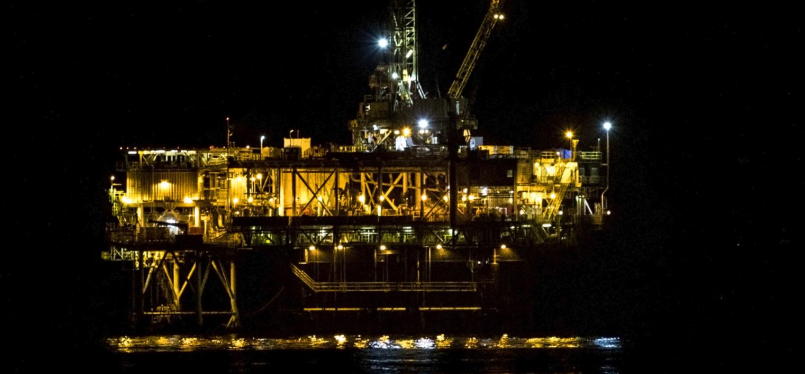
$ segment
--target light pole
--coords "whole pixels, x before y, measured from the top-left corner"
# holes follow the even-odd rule
[[[608,121],[603,124],[603,126],[606,131],[606,163],[604,164],[607,168],[607,184],[605,189],[601,195],[601,199],[602,209],[606,209],[606,205],[604,197],[605,192],[609,189],[610,161],[609,150],[609,131],[611,128],[611,123]]]
[[[227,156],[228,154],[228,150],[230,143],[230,118],[228,117],[226,117],[226,144]]]
[[[569,145],[570,147],[570,151],[571,153],[569,159],[573,160],[572,159],[573,147],[572,142],[573,144],[573,132],[571,131],[567,131],[565,135],[569,139],[570,143]]]
[[[226,116],[226,179],[226,196],[225,215],[224,222],[227,222],[230,210],[230,187],[231,181],[229,173],[229,156],[230,134],[230,118]]]
[[[114,202],[115,194],[115,190],[114,185],[115,187],[114,179],[115,181],[115,176],[113,175],[109,178],[111,179],[110,190],[110,201],[113,202]]]

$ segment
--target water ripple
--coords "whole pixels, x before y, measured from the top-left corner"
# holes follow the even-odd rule
[[[106,342],[109,349],[114,352],[177,352],[200,351],[240,351],[333,349],[380,350],[420,350],[465,349],[502,350],[511,349],[573,349],[620,350],[622,346],[619,337],[517,337],[505,335],[494,337],[462,336],[446,336],[442,334],[435,336],[405,336],[391,337],[387,335],[377,336],[347,335],[321,336],[307,336],[280,338],[251,337],[234,335],[203,336],[169,335],[141,336],[122,336],[106,338]]]

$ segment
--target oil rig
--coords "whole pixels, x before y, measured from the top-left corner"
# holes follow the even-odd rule
[[[108,193],[115,221],[107,226],[108,249],[101,254],[106,261],[119,263],[130,279],[130,321],[134,325],[176,325],[242,327],[252,318],[289,320],[290,316],[316,316],[362,314],[387,316],[486,312],[504,307],[507,289],[516,286],[518,274],[529,270],[529,261],[547,249],[579,245],[589,234],[604,229],[608,210],[604,194],[608,187],[608,150],[577,151],[578,140],[568,133],[567,148],[539,149],[485,144],[474,132],[479,127],[462,92],[496,24],[504,19],[500,0],[493,0],[445,98],[427,97],[419,83],[416,12],[413,0],[392,3],[385,57],[369,77],[370,92],[360,102],[355,119],[347,122],[353,144],[314,145],[309,138],[288,136],[281,147],[233,147],[227,130],[227,146],[198,149],[121,148],[117,184],[114,176]]]

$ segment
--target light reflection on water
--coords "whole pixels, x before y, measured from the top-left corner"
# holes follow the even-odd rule
[[[109,349],[114,352],[173,352],[214,350],[219,351],[266,350],[278,350],[289,349],[298,350],[321,349],[391,349],[414,350],[449,349],[550,349],[554,348],[575,349],[620,350],[622,345],[618,337],[585,338],[581,337],[535,337],[531,338],[502,336],[490,338],[474,337],[450,337],[443,335],[428,337],[420,337],[402,336],[398,337],[380,336],[343,335],[278,338],[244,337],[236,335],[204,336],[171,335],[161,336],[129,336],[111,337],[106,340]]]
[[[199,370],[203,372],[248,373],[287,371],[300,372],[313,372],[332,371],[348,373],[593,373],[619,373],[623,369],[621,340],[616,337],[518,337],[505,335],[492,337],[468,336],[378,336],[358,335],[302,336],[286,338],[251,337],[239,335],[199,336],[175,335],[147,336],[124,336],[107,338],[106,345],[112,357],[112,369],[118,372],[134,373],[175,372],[179,370]]]

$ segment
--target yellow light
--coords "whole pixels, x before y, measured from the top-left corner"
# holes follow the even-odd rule
[[[501,244],[500,248],[502,249],[506,249],[508,247],[504,244]]]
[[[191,198],[189,197],[184,197],[183,201],[187,204],[191,204],[193,202]]]
[[[262,174],[257,174],[256,177],[258,179],[262,179]]]
[[[338,250],[342,250],[344,249],[343,245],[339,244],[337,247]]]
[[[114,181],[115,180],[115,176],[111,176],[111,181]]]
[[[269,199],[269,202],[272,203],[274,202],[274,198],[273,197]]]
[[[380,250],[385,250],[388,248],[384,245],[381,245],[380,248]]]
[[[317,250],[316,249],[316,247],[312,245],[307,248],[311,251]]]
[[[555,193],[551,193],[550,196],[551,199],[555,199],[556,198],[556,194]]]
[[[466,201],[467,199],[467,197],[466,196],[462,196],[462,201]]]
[[[379,198],[379,199],[381,202],[385,200],[385,196],[381,195]]]
[[[533,192],[531,194],[531,199],[536,199],[537,194]]]
[[[322,201],[322,197],[320,196],[318,196],[317,199],[320,203]]]
[[[441,249],[444,247],[440,244],[437,244],[436,247],[437,249]]]
[[[573,135],[574,134],[570,131],[567,131],[566,133],[566,137],[570,139],[572,139]]]
[[[408,136],[410,136],[410,132],[411,133],[409,128],[404,128],[403,131],[403,135],[407,137]]]
[[[448,195],[444,195],[443,198],[443,199],[446,203],[449,199]]]
[[[239,202],[239,198],[233,198],[233,204],[237,204]]]
[[[365,196],[361,195],[359,196],[358,197],[358,201],[363,204],[364,202],[365,204]]]
[[[253,201],[253,199],[254,198],[250,197],[246,200],[250,203],[254,202]]]
[[[477,198],[473,195],[469,195],[468,199],[471,201],[472,201]]]
[[[166,189],[170,186],[168,185],[170,185],[168,181],[163,180],[160,184],[161,188]]]
[[[130,198],[126,197],[124,197],[121,199],[124,204],[130,204],[132,202]]]
[[[427,195],[423,194],[422,196],[421,194],[421,199],[422,201],[426,201],[427,199]]]
[[[250,179],[253,183],[256,179],[255,177],[251,177]]]

